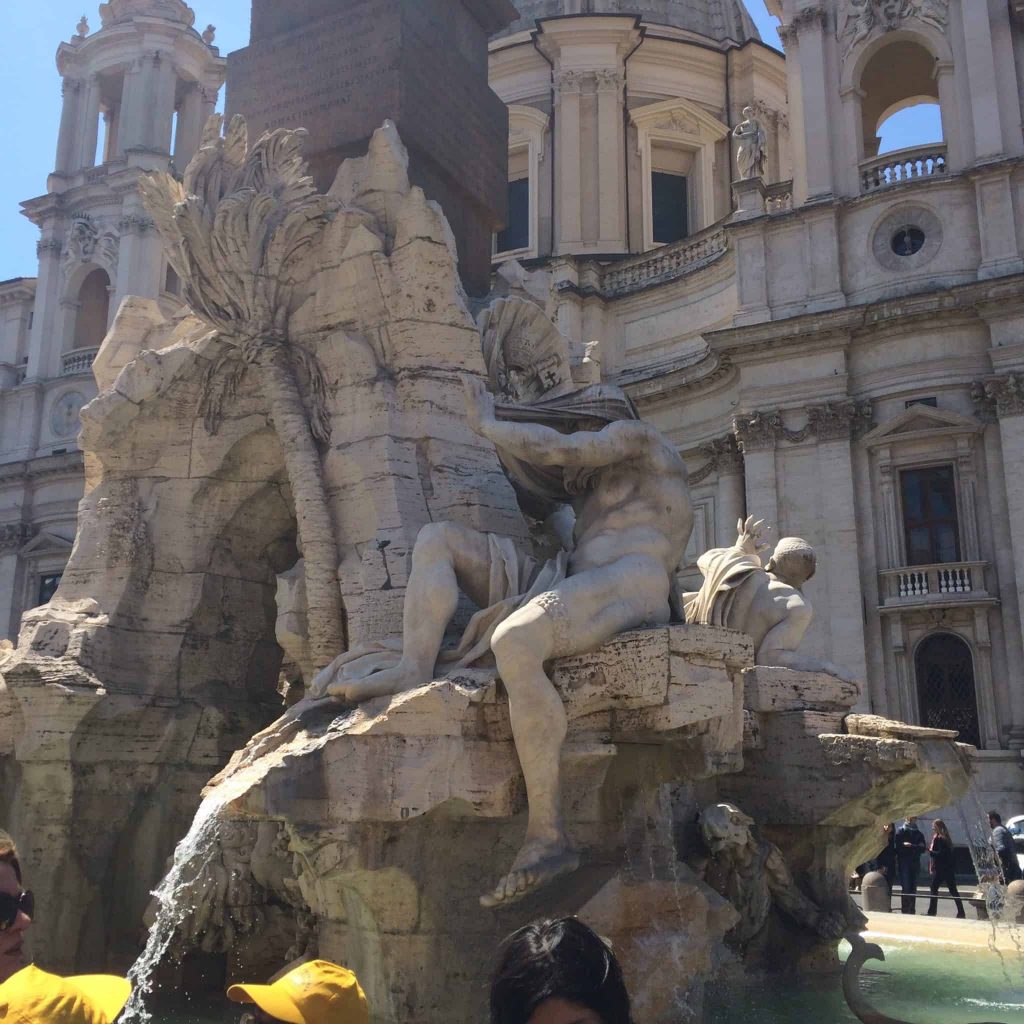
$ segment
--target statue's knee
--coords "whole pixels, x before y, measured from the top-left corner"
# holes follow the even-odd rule
[[[491,649],[496,661],[499,672],[504,680],[510,671],[514,675],[516,669],[528,665],[532,666],[537,662],[536,643],[531,637],[529,628],[521,625],[502,623],[496,629],[491,640]]]
[[[450,551],[453,531],[449,523],[431,523],[422,527],[417,537],[414,549],[414,559],[420,559],[434,561],[447,555]]]

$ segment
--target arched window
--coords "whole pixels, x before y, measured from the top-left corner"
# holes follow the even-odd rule
[[[902,39],[885,46],[872,56],[864,68],[860,83],[865,158],[871,158],[885,152],[943,141],[938,85],[935,76],[935,58],[925,47],[911,40]]]
[[[78,294],[78,305],[73,342],[73,349],[92,349],[100,346],[107,332],[108,326],[110,294],[110,278],[104,270],[97,268],[90,272],[83,281]]]
[[[920,643],[915,656],[915,671],[921,724],[927,727],[957,730],[960,741],[981,747],[981,742],[972,653],[967,644],[956,635],[945,633],[937,633],[926,638]]]

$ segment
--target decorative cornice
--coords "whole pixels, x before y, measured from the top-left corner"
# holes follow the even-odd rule
[[[781,412],[777,410],[773,412],[762,412],[758,411],[748,415],[737,415],[733,422],[734,433],[744,454],[752,451],[773,449],[783,435],[784,429]]]
[[[143,234],[155,228],[155,223],[151,218],[135,214],[131,214],[120,219],[118,223],[118,229],[122,235],[136,234]]]
[[[0,525],[0,552],[6,552],[20,549],[38,533],[38,527],[33,524],[25,523]]]
[[[709,443],[701,446],[700,451],[708,460],[706,464],[689,475],[689,484],[699,484],[716,472],[721,475],[743,472],[743,457],[735,434],[729,434],[722,438],[715,439]]]
[[[982,419],[990,422],[997,418],[1024,414],[1024,374],[1011,373],[1006,376],[975,382],[972,387],[971,398],[979,408]]]
[[[807,422],[801,429],[793,430],[786,427],[780,409],[768,412],[757,411],[749,415],[739,415],[734,420],[734,429],[743,452],[773,449],[781,439],[793,444],[800,444],[815,436],[819,442],[839,440],[857,440],[873,428],[873,407],[871,401],[856,401],[850,398],[806,407]]]
[[[45,257],[52,257],[59,258],[63,251],[63,243],[56,239],[45,239],[37,242],[36,249],[37,257],[41,259]]]
[[[849,439],[856,440],[873,428],[873,407],[871,401],[844,400],[837,402],[828,402],[818,406],[812,406],[807,409],[809,431],[821,441]]]

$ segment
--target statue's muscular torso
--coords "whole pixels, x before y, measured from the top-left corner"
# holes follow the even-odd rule
[[[653,429],[638,423],[635,428],[645,434],[644,452],[640,457],[631,457],[596,471],[585,489],[573,503],[576,515],[575,544],[569,563],[570,575],[611,564],[626,556],[642,556],[655,560],[669,575],[675,572],[681,561],[692,529],[693,513],[688,490],[686,467],[679,455]]]

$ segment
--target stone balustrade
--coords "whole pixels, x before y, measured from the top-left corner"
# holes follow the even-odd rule
[[[974,561],[906,567],[884,570],[880,573],[883,599],[886,606],[949,601],[964,597],[969,601],[980,599],[987,600],[991,597],[986,589],[985,570],[989,563],[981,561]]]
[[[890,186],[914,180],[946,175],[948,171],[946,146],[942,143],[928,146],[908,148],[890,152],[860,164],[861,184],[861,193],[868,194]]]
[[[605,270],[602,280],[602,294],[607,298],[614,298],[640,291],[675,279],[702,268],[723,255],[728,250],[728,240],[725,231],[719,228],[662,247],[652,252],[613,264]]]
[[[99,350],[98,348],[82,348],[73,350],[63,355],[62,359],[61,376],[73,376],[88,372],[91,368]]]

